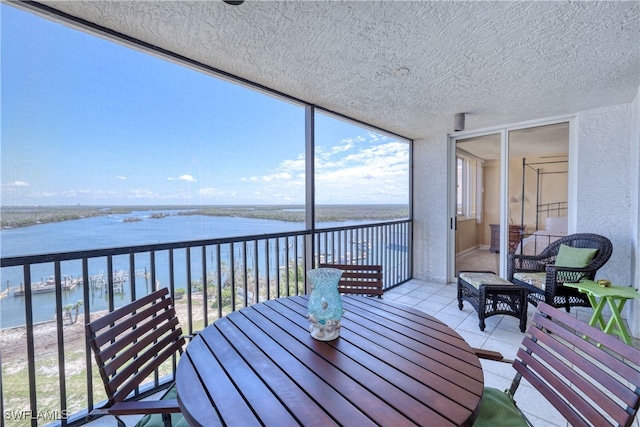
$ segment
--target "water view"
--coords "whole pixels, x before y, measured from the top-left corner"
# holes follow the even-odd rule
[[[32,208],[19,215],[20,210],[3,208],[3,224],[8,227],[10,221],[26,220],[35,221],[36,225],[4,228],[0,231],[1,253],[3,258],[10,257],[164,243],[298,231],[304,230],[304,209],[289,206],[263,208],[234,207],[201,209],[149,208],[142,210],[110,209],[104,208],[87,211],[76,208],[63,209],[64,214],[81,211],[84,218],[36,224],[62,216],[58,209],[52,217],[51,210]],[[317,223],[318,228],[356,225],[401,217],[407,207],[395,206],[362,206],[319,207],[318,216],[325,221]],[[23,269],[19,267],[8,267],[1,270],[0,327],[6,328],[25,324]],[[131,282],[135,284],[136,293],[145,295],[151,288],[149,254],[138,254],[135,258],[135,271],[130,271],[129,256],[118,256],[113,259],[114,284],[118,292],[113,293],[116,303],[130,301]],[[51,263],[33,265],[31,269],[31,286],[34,303],[33,321],[38,322],[53,320],[55,313],[55,294],[52,281],[55,266]],[[105,257],[89,259],[91,310],[102,310],[108,308],[108,295],[105,289],[108,273]],[[63,306],[73,305],[84,298],[81,283],[82,266],[80,260],[62,263]],[[173,275],[176,288],[186,288],[186,249],[175,253],[175,270]],[[274,270],[285,263],[285,259],[294,259],[302,255],[284,244],[272,266]],[[200,250],[193,248],[190,254],[193,272],[192,283],[203,280],[197,273],[203,256]],[[216,256],[226,260],[230,254],[227,246],[220,246],[220,255],[209,249],[206,255],[213,266]],[[171,272],[158,266],[155,279],[163,286],[168,285]],[[167,251],[156,254],[155,265],[167,267]],[[253,250],[247,252],[247,264],[253,265]],[[264,259],[258,261],[264,269]],[[264,219],[259,216],[274,218],[281,219]]]

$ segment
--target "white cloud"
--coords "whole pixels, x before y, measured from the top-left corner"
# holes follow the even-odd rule
[[[124,194],[122,195],[129,198],[138,199],[157,199],[159,195],[149,190],[143,189],[133,189],[135,190],[131,190],[128,194]]]
[[[10,187],[25,187],[30,186],[30,184],[26,182],[22,181],[14,181],[14,182],[7,184],[5,184],[5,186]]]
[[[166,178],[171,181],[177,180],[180,181],[193,182],[197,182],[197,181],[193,176],[186,174],[185,174],[176,178],[170,177]]]
[[[262,177],[262,181],[271,182],[269,181],[280,180],[288,180],[292,178],[291,174],[290,174],[286,172],[278,172],[280,173],[275,173],[270,175],[266,175]]]
[[[117,179],[122,180],[126,180],[127,178],[128,177],[121,175],[116,176]]]
[[[57,193],[48,191],[43,191],[45,192],[36,193],[36,197],[37,196],[45,198],[53,197],[57,197],[58,195]]]
[[[296,159],[286,160],[286,159],[281,162],[278,167],[279,170],[292,171],[290,172],[300,171],[304,172],[305,168],[305,161],[304,156],[300,156],[300,157]]]
[[[320,155],[316,154],[316,178],[318,185],[318,199],[319,203],[346,202],[384,202],[403,201],[408,193],[408,171],[407,164],[409,147],[406,143],[398,142],[386,137],[380,138],[368,135],[364,139],[360,137],[345,141],[341,147],[347,147],[349,143],[354,143],[353,150],[340,150],[333,146],[332,152],[320,152]]]
[[[337,145],[332,147],[330,154],[334,154],[348,151],[354,147],[354,143],[353,140],[345,140],[344,142],[343,140],[343,145]]]
[[[199,190],[198,189],[198,194],[203,197],[214,197],[224,195],[224,191],[214,188],[208,187],[210,188],[203,188]]]
[[[317,145],[314,156],[316,177],[318,184],[319,203],[405,202],[408,195],[408,169],[409,145],[382,135],[364,133],[364,134],[334,142],[329,146]],[[305,169],[306,163],[304,152],[294,157],[282,160],[272,169],[263,173],[244,177],[240,179],[244,186],[237,199],[257,202],[263,200],[298,203],[304,202]]]

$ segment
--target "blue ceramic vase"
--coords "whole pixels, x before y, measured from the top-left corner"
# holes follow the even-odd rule
[[[307,271],[307,275],[311,283],[312,292],[311,292],[308,304],[308,313],[307,317],[311,324],[309,329],[312,337],[318,340],[325,341],[330,341],[336,339],[340,333],[340,322],[343,312],[342,300],[338,291],[338,284],[343,270],[332,268],[319,268]]]

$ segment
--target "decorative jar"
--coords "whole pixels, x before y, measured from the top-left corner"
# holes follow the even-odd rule
[[[312,288],[308,304],[308,313],[307,317],[310,322],[310,332],[312,337],[318,340],[325,341],[330,341],[335,339],[339,336],[341,327],[340,322],[343,312],[342,300],[338,291],[338,284],[343,270],[332,268],[317,268],[307,272]]]

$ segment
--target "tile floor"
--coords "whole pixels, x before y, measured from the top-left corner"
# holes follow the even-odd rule
[[[458,309],[456,284],[438,284],[412,280],[385,293],[383,298],[409,305],[421,310],[437,318],[455,330],[473,347],[499,351],[506,359],[514,359],[523,337],[519,329],[519,320],[511,316],[496,315],[485,319],[485,331],[480,331],[476,311],[465,301],[462,311]],[[523,380],[514,396],[519,407],[535,427],[555,426],[570,427],[561,415],[533,387]],[[515,372],[509,363],[481,360],[485,376],[485,384],[502,390],[509,388]],[[589,308],[577,308],[570,311],[580,319],[588,323],[593,310]],[[528,315],[530,319],[535,310],[535,306],[529,305]],[[633,345],[640,349],[640,340],[634,339]],[[632,426],[640,427],[640,421],[637,417]]]
[[[485,331],[479,331],[477,314],[466,301],[462,310],[457,309],[456,284],[438,284],[416,280],[412,280],[384,293],[384,299],[409,305],[421,310],[439,319],[455,330],[473,347],[493,350],[501,352],[505,358],[514,359],[523,336],[518,327],[519,321],[515,317],[498,315],[487,318]],[[570,427],[563,418],[535,389],[523,380],[520,385],[515,396],[518,405],[536,427],[558,426]],[[485,384],[502,390],[509,388],[515,372],[509,363],[481,360],[485,376]],[[114,417],[104,417],[89,424],[91,427],[116,426]],[[587,322],[591,315],[592,309],[579,308],[572,311],[578,318]],[[127,426],[133,426],[139,417],[126,417]],[[529,318],[534,312],[535,308],[529,304]],[[640,340],[634,339],[634,346],[640,348]],[[633,426],[640,427],[640,422],[636,417]]]

